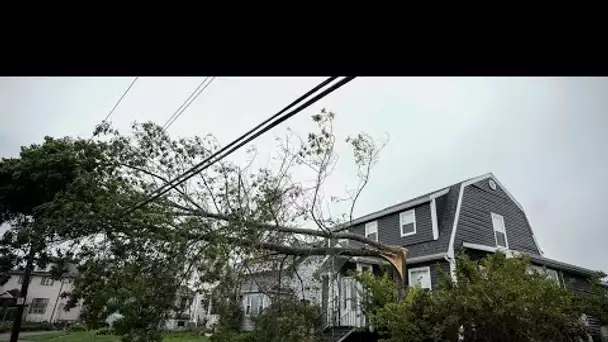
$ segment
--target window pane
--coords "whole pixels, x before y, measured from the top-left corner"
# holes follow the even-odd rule
[[[414,271],[416,272],[412,272],[412,286],[414,286],[421,285],[423,280],[424,274],[424,272],[420,271]]]
[[[411,271],[410,282],[410,286],[419,286],[423,288],[431,288],[431,284],[430,273],[428,270],[413,270],[415,271]]]
[[[497,246],[504,247],[506,247],[506,242],[504,233],[497,231],[495,232],[496,238],[496,240]]]
[[[343,280],[342,283],[341,295],[342,297],[343,308],[346,309],[347,305],[348,298],[347,291],[347,285],[346,280]]]
[[[44,314],[46,311],[49,300],[48,298],[33,298],[31,303],[30,306],[29,313],[40,314]]]
[[[260,299],[258,295],[252,295],[251,300],[251,306],[253,310],[253,313],[258,313],[259,305],[260,307],[261,303]]]
[[[500,215],[492,213],[492,221],[493,227],[495,231],[504,232],[505,232],[504,221],[503,217]]]
[[[401,220],[403,224],[412,223],[414,222],[414,211],[410,210],[401,214]]]
[[[372,240],[374,241],[378,241],[378,237],[377,233],[371,233],[373,234],[369,234],[367,237]]]
[[[365,230],[366,236],[370,234],[378,232],[377,231],[377,222],[375,221],[371,222],[370,222],[365,225]]]
[[[407,223],[409,224],[404,224],[402,227],[402,233],[404,234],[413,233],[415,232],[414,227],[414,223]]]
[[[353,310],[358,310],[358,306],[357,295],[358,292],[357,287],[357,283],[354,281],[352,281],[351,284],[350,295],[351,293],[351,308],[355,309]]]

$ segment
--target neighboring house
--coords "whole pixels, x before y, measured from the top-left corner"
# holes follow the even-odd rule
[[[405,247],[407,251],[405,282],[409,286],[418,285],[430,289],[437,286],[439,268],[453,276],[456,264],[455,256],[461,249],[473,259],[480,259],[489,253],[503,251],[509,255],[528,254],[537,272],[544,272],[558,284],[574,291],[588,291],[590,287],[589,278],[598,275],[596,271],[551,259],[544,256],[522,206],[498,180],[495,176],[490,173],[485,175],[470,179],[360,217],[336,229],[349,231],[389,245]],[[342,329],[335,340],[355,330],[349,328],[364,326],[365,322],[359,303],[359,284],[351,277],[350,272],[368,269],[379,275],[387,261],[378,258],[360,257],[308,257],[292,266],[307,277],[289,277],[290,290],[301,297],[303,291],[298,289],[297,279],[304,278],[304,299],[318,303],[322,307],[326,324],[333,329]],[[248,330],[252,328],[249,316],[257,313],[271,303],[278,277],[276,273],[266,270],[256,270],[249,275],[241,290],[243,309],[246,315],[241,328]],[[591,316],[585,316],[585,321],[599,333],[599,322]],[[362,246],[358,241],[339,241],[341,245]]]
[[[251,317],[259,313],[264,309],[270,306],[274,298],[291,296],[301,300],[305,300],[322,306],[322,284],[315,276],[320,274],[321,267],[327,257],[312,256],[310,257],[298,257],[293,263],[291,258],[286,262],[281,272],[281,287],[278,286],[279,274],[279,260],[270,261],[266,267],[258,267],[254,270],[250,269],[240,289],[240,299],[242,304],[243,318],[241,322],[241,330],[252,330],[253,328]]]
[[[181,286],[177,293],[175,300],[175,304],[178,310],[169,312],[168,318],[164,320],[164,328],[167,330],[179,331],[186,330],[189,325],[196,326],[200,317],[201,305],[201,297],[198,293],[186,286]]]
[[[73,322],[78,320],[82,308],[80,304],[68,311],[63,310],[68,300],[60,297],[61,293],[72,291],[73,280],[76,270],[74,265],[70,265],[69,272],[60,280],[52,280],[49,271],[37,269],[32,272],[28,289],[24,319],[27,321],[38,322],[53,322],[64,321]],[[22,285],[23,271],[17,270],[9,272],[10,277],[7,283],[0,287],[0,295],[4,298],[12,297],[16,299],[19,295]]]
[[[177,291],[174,301],[174,304],[177,310],[170,310],[160,322],[160,329],[172,331],[183,331],[189,328],[197,326],[201,318],[200,313],[201,309],[200,304],[201,295],[187,286],[182,285]],[[118,311],[111,314],[106,317],[105,322],[111,327],[124,316]]]

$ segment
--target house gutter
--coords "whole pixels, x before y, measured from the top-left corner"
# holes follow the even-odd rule
[[[447,255],[446,253],[436,253],[438,254],[434,254],[417,257],[411,258],[406,259],[406,264],[414,264],[421,263],[429,261],[439,260],[443,259],[448,256]]]
[[[383,216],[402,211],[421,204],[429,202],[436,198],[444,195],[449,192],[450,188],[449,187],[441,190],[418,199],[413,200],[389,207],[379,211],[371,213],[367,215],[358,218],[350,222],[345,223],[334,228],[333,231],[338,231],[354,226],[358,224],[376,219]]]
[[[530,258],[533,263],[551,267],[559,270],[572,272],[588,276],[597,276],[599,272],[588,269],[578,266],[551,259],[545,257],[523,252],[490,246],[483,245],[465,242],[461,245],[465,248],[489,252],[491,253],[502,252],[510,256],[519,255],[523,255]]]

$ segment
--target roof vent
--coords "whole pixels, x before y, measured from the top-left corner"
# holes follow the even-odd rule
[[[495,181],[491,179],[489,181],[489,186],[492,190],[496,190],[497,187]]]

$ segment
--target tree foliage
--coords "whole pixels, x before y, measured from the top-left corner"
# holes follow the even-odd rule
[[[72,241],[89,233],[73,229],[69,226],[55,224],[54,217],[62,215],[56,211],[58,203],[67,203],[78,197],[82,201],[90,201],[94,195],[104,191],[97,181],[97,176],[105,173],[106,167],[103,156],[103,147],[96,143],[87,140],[66,138],[58,139],[46,137],[43,143],[22,148],[18,158],[3,158],[0,162],[0,224],[8,224],[8,229],[0,240],[1,276],[0,285],[7,281],[7,271],[19,265],[23,265],[24,258],[33,247],[36,265],[44,269],[56,254],[52,253],[57,244]],[[64,269],[59,267],[55,273],[61,274]],[[88,210],[95,209],[88,203]]]
[[[608,324],[608,287],[605,281],[601,279],[605,277],[605,273],[600,273],[598,276],[590,280],[591,282],[589,291],[577,293],[575,298],[582,311],[587,314],[598,318],[603,325]]]
[[[346,221],[348,214],[336,218],[327,211],[328,198],[339,199],[325,193],[323,186],[337,163],[336,139],[333,133],[334,113],[323,110],[312,117],[316,130],[302,138],[290,131],[284,139],[278,138],[271,166],[258,167],[256,148],[248,147],[244,165],[222,159],[152,202],[132,210],[135,205],[149,199],[149,195],[220,149],[220,145],[213,136],[173,139],[160,127],[152,123],[133,123],[131,135],[121,134],[107,123],[97,126],[94,140],[48,138],[44,144],[25,149],[19,160],[4,160],[0,168],[0,206],[3,221],[10,221],[12,227],[2,243],[6,264],[20,264],[27,243],[39,242],[37,259],[42,263],[54,260],[64,270],[67,261],[78,261],[79,273],[72,292],[64,294],[69,298],[68,309],[81,301],[87,308],[85,318],[91,327],[100,326],[106,316],[117,311],[122,315],[123,337],[124,341],[154,341],[160,339],[159,326],[174,311],[177,290],[184,286],[197,292],[204,292],[204,284],[235,283],[239,277],[230,272],[244,272],[231,267],[244,259],[265,255],[270,252],[296,256],[319,255],[349,255],[378,256],[382,252],[402,251],[351,233],[333,232],[331,228]],[[361,183],[349,191],[347,198],[352,201],[350,212],[368,180],[371,168],[377,161],[380,149],[367,134],[359,134],[347,141],[352,150]],[[326,241],[352,239],[364,243],[363,247],[340,247]],[[236,299],[226,301],[226,307],[236,306]]]
[[[375,279],[364,275],[357,276],[365,284],[367,299],[365,308],[372,324],[386,334],[387,341],[457,341],[460,334],[465,341],[573,341],[579,337],[586,338],[586,332],[580,320],[581,312],[571,292],[539,274],[528,271],[529,261],[524,258],[507,258],[502,252],[488,256],[480,262],[469,260],[465,254],[458,255],[455,281],[443,272],[438,287],[430,291],[414,288],[409,288],[404,299],[398,300],[386,278]]]
[[[278,342],[312,342],[319,341],[323,327],[322,322],[321,310],[319,306],[293,297],[277,297],[270,306],[257,316],[253,317],[253,321],[255,325],[253,336],[253,341]]]

